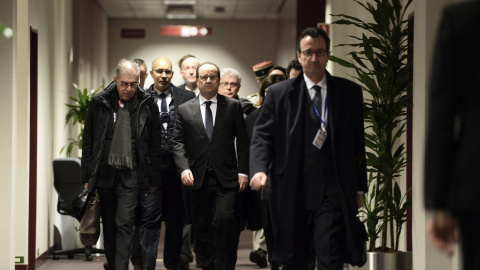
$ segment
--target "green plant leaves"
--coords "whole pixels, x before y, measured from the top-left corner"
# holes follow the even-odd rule
[[[408,40],[408,19],[404,18],[406,10],[413,0],[408,0],[404,7],[399,0],[353,0],[371,15],[371,22],[365,22],[358,18],[344,14],[332,15],[336,20],[332,23],[337,24],[357,27],[364,32],[359,36],[349,36],[354,42],[337,46],[350,46],[353,50],[347,54],[348,60],[330,55],[330,60],[355,71],[355,75],[352,75],[369,95],[364,104],[364,117],[366,125],[365,137],[369,191],[364,196],[364,208],[359,211],[363,214],[369,237],[369,252],[375,249],[375,241],[381,237],[381,245],[378,249],[382,251],[388,250],[386,238],[389,234],[391,248],[398,250],[398,240],[404,223],[407,219],[407,210],[411,205],[411,201],[403,194],[396,180],[407,165],[405,146],[401,139],[406,130],[407,109],[412,106],[410,96],[413,76],[410,72],[410,64],[407,60]]]
[[[73,85],[76,91],[76,96],[70,96],[69,98],[74,104],[65,104],[69,109],[65,117],[65,127],[71,120],[73,125],[79,124],[81,130],[76,139],[69,138],[70,143],[64,146],[60,151],[61,154],[66,149],[66,155],[70,156],[73,149],[76,147],[80,149],[82,148],[82,143],[83,129],[90,101],[94,94],[103,89],[103,84],[96,89],[89,91],[85,87],[83,90],[79,88],[77,84],[73,83]]]

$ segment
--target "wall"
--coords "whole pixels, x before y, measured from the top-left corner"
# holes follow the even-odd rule
[[[113,80],[113,71],[119,59],[124,58],[130,59],[140,58],[146,61],[148,69],[150,70],[153,59],[160,56],[165,56],[172,61],[174,73],[172,84],[181,85],[182,81],[177,61],[185,54],[194,54],[200,62],[209,61],[216,63],[221,69],[230,67],[239,71],[242,76],[242,85],[239,95],[243,97],[258,91],[258,86],[252,69],[253,65],[266,60],[272,60],[276,61],[277,51],[276,21],[240,20],[236,21],[218,20],[175,21],[157,20],[132,20],[110,19],[108,24],[109,30],[108,39],[109,45],[108,60],[109,82]],[[176,25],[174,24],[199,25],[213,28],[211,36],[186,38],[159,36],[159,27],[163,25]],[[122,28],[143,28],[147,31],[145,39],[121,39],[120,32]]]
[[[0,158],[2,161],[0,164],[0,170],[2,173],[2,187],[0,190],[0,204],[5,207],[0,207],[0,215],[5,222],[0,223],[0,230],[3,232],[0,236],[0,269],[13,269],[14,261],[14,257],[16,253],[15,246],[15,242],[17,238],[15,234],[16,215],[15,211],[16,185],[13,180],[16,174],[15,169],[16,164],[15,155],[16,151],[15,138],[16,121],[15,110],[15,106],[17,97],[15,89],[15,63],[16,43],[13,38],[8,40],[0,38],[0,80],[4,83],[0,90],[3,100],[0,108],[0,122],[3,126],[0,130]],[[14,29],[16,24],[15,4],[13,0],[0,1],[0,21]],[[21,245],[25,245],[25,237]]]
[[[277,23],[277,44],[276,42],[277,50],[276,63],[286,68],[288,64],[291,60],[296,58],[296,42],[298,34],[296,32],[296,26],[297,16],[296,18],[297,1],[287,1],[286,2],[279,16]]]

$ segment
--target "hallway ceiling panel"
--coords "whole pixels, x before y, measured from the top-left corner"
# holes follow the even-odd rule
[[[96,0],[106,13],[109,18],[135,18],[166,19],[168,14],[192,16],[198,19],[276,19],[283,5],[288,0]]]

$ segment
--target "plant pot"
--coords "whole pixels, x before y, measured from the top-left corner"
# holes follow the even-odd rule
[[[366,264],[362,267],[350,267],[350,269],[367,270],[409,270],[413,269],[412,260],[412,252],[383,253],[377,252],[367,252],[367,260]]]

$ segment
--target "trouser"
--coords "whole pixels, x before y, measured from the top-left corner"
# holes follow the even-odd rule
[[[343,235],[344,227],[342,210],[339,204],[334,204],[329,196],[325,196],[320,207],[314,210],[302,210],[297,213],[298,218],[295,227],[294,253],[291,265],[284,265],[284,270],[297,270],[312,269],[312,247],[316,256],[317,270],[343,270],[343,264],[341,254],[344,239]]]
[[[480,238],[478,232],[479,227],[480,229],[480,213],[469,212],[471,213],[463,213],[458,215],[457,218],[460,229],[460,234],[462,254],[463,266],[463,270],[476,270],[480,269],[480,249],[479,244]]]
[[[165,268],[174,269],[178,267],[182,245],[183,222],[184,216],[182,193],[179,180],[174,173],[173,175],[162,175],[162,186],[148,196],[140,196],[141,214],[142,218],[140,228],[143,264],[144,269],[155,269],[159,241],[161,228],[161,222],[165,221],[165,238],[163,259]]]
[[[117,170],[115,184],[110,188],[105,188],[97,187],[100,199],[102,223],[104,236],[104,247],[107,260],[110,270],[128,270],[128,263],[130,255],[134,224],[135,214],[135,210],[138,200],[138,187],[128,187],[124,184],[128,182],[128,178],[132,177],[136,178],[136,173],[127,173]]]
[[[214,174],[206,173],[202,187],[197,190],[190,190],[192,205],[193,232],[195,245],[194,248],[198,265],[204,269],[215,269],[229,270],[235,268],[235,255],[236,251],[235,234],[236,233],[235,226],[234,209],[236,192],[238,192],[237,188],[225,188],[220,185],[218,180]]]

